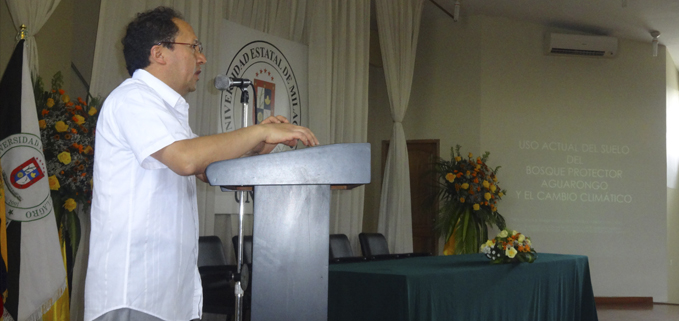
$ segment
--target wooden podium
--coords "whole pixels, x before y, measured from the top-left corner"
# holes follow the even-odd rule
[[[299,150],[229,160],[212,163],[207,167],[206,174],[210,185],[221,186],[223,191],[246,190],[254,189],[255,196],[254,209],[251,321],[274,320],[327,320],[329,233],[329,207],[332,189],[350,189],[370,182],[370,143],[355,144],[338,144],[312,147]]]

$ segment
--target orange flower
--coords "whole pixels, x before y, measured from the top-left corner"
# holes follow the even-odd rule
[[[71,128],[71,132],[74,134],[77,134],[77,130],[75,128]]]
[[[58,91],[60,95],[64,95],[65,93],[65,91],[63,89],[59,89]]]
[[[82,107],[80,105],[76,105],[75,108],[77,110],[82,110]]]
[[[66,103],[66,106],[70,107],[74,105],[74,103],[69,101],[70,102]]]
[[[43,109],[41,112],[41,114],[43,117],[49,113],[50,112],[46,109]]]
[[[455,177],[456,176],[451,173],[447,173],[445,177],[446,180],[451,183],[454,181]]]

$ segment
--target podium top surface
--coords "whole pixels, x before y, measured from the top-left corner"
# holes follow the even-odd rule
[[[336,144],[310,147],[299,150],[246,157],[215,162],[209,165],[206,170],[206,175],[210,185],[230,188],[264,185],[344,185],[355,186],[370,183],[370,143],[355,143],[353,144]]]

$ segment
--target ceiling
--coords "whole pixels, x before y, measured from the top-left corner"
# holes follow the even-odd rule
[[[660,31],[659,44],[665,46],[679,69],[679,0],[460,0],[460,16],[480,14],[490,16],[497,16],[530,22],[597,35],[603,35],[640,41],[649,43],[649,55],[652,51],[650,31],[655,30]],[[427,0],[439,5],[449,13],[453,13],[455,0]]]

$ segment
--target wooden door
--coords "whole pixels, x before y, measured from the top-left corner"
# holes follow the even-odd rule
[[[439,156],[439,139],[434,140],[408,140],[407,145],[409,162],[410,178],[412,223],[413,241],[413,252],[428,252],[434,255],[438,254],[438,239],[434,231],[434,223],[439,204],[427,204],[428,198],[434,191],[435,185],[434,186],[435,178],[431,177],[430,172],[433,159]],[[382,173],[384,173],[389,146],[389,141],[383,141],[382,148]]]

